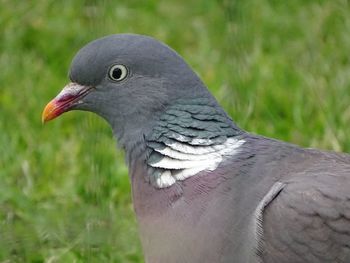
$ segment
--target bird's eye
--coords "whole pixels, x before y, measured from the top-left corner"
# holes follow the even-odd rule
[[[109,70],[108,75],[111,80],[116,81],[120,81],[127,77],[128,72],[127,68],[123,65],[113,65]]]

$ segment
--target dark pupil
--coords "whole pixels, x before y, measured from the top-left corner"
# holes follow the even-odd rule
[[[117,79],[117,80],[121,77],[122,73],[122,70],[119,68],[117,68],[113,70],[112,75],[113,79]]]

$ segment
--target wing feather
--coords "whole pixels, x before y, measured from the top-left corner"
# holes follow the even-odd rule
[[[318,171],[314,173],[307,171],[290,179],[279,195],[267,206],[263,213],[263,229],[264,237],[263,250],[262,254],[263,262],[271,262],[318,263],[350,262],[350,219],[349,215],[350,201],[350,169],[345,170],[334,174]]]

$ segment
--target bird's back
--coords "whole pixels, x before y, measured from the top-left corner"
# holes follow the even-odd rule
[[[304,157],[300,161],[294,173],[284,176],[281,180],[285,185],[277,198],[266,207],[263,216],[263,229],[264,243],[262,253],[263,262],[300,263],[308,262],[317,263],[350,262],[350,155],[310,150],[306,150]]]

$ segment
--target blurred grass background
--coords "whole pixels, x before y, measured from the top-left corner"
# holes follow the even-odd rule
[[[111,131],[104,121],[91,114],[78,112],[71,112],[45,126],[41,124],[41,112],[44,106],[68,82],[67,73],[72,56],[87,42],[107,34],[129,32],[151,35],[165,42],[177,50],[199,74],[220,102],[241,127],[249,131],[292,142],[303,146],[350,152],[350,114],[350,61],[350,2],[344,0],[322,1],[231,0],[107,1],[78,0],[74,1],[38,1],[0,0],[0,237],[0,262],[143,262],[131,200],[130,187],[122,152],[115,149]]]

